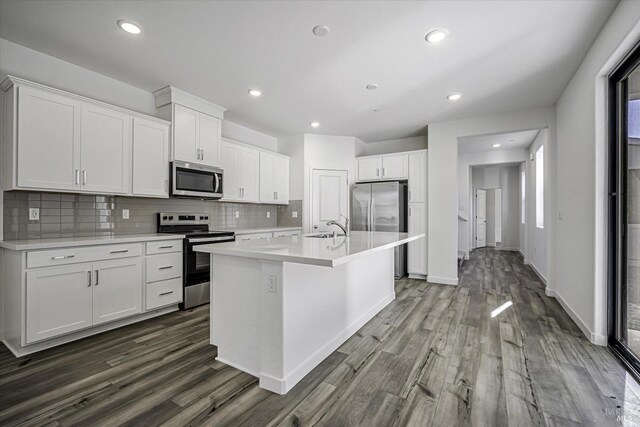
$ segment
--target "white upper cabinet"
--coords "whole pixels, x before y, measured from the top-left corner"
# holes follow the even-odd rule
[[[289,159],[280,155],[263,152],[260,153],[260,203],[288,204],[289,198],[288,194],[289,180]]]
[[[408,178],[408,154],[394,154],[378,156],[370,156],[357,158],[357,181],[363,181],[390,180],[400,180]]]
[[[223,141],[221,145],[221,165],[224,172],[223,175],[223,195],[225,200],[240,200],[241,191],[239,183],[239,148],[237,145]]]
[[[426,151],[417,152],[409,154],[409,168],[408,191],[409,202],[427,202],[427,152]]]
[[[173,122],[174,128],[173,153],[172,160],[180,160],[190,162],[199,162],[198,124],[198,112],[179,105],[175,105]]]
[[[73,191],[78,189],[80,184],[80,140],[81,104],[78,100],[30,87],[19,87],[17,118],[17,142],[18,150],[14,144],[12,152],[17,153],[17,178],[16,187],[23,188],[69,190]],[[5,149],[5,154],[11,151]],[[7,145],[12,142],[7,140]]]
[[[228,141],[222,141],[222,150],[221,161],[224,172],[223,179],[223,186],[224,200],[232,201],[259,202],[259,151],[245,146]]]
[[[1,87],[5,95],[5,128],[7,137],[3,139],[4,190],[24,189],[99,194],[132,194],[159,197],[167,197],[165,178],[168,174],[168,149],[160,148],[169,143],[168,122],[10,76],[2,82]],[[132,162],[133,147],[132,143],[134,117],[141,124],[146,122],[146,131],[142,125],[135,125],[139,135],[136,160]],[[132,179],[135,174],[137,181],[132,191]],[[152,136],[151,128],[155,126],[157,134]],[[149,139],[156,139],[160,142],[151,143]],[[137,167],[145,167],[138,172]]]
[[[357,177],[358,181],[362,181],[377,180],[381,179],[382,157],[368,157],[364,158],[357,158]]]
[[[85,103],[82,106],[81,135],[81,184],[83,190],[101,194],[108,193],[118,193],[125,194],[129,193],[130,178],[131,128],[132,119],[130,115],[109,109]]]
[[[169,160],[169,125],[146,119],[135,117],[133,121],[133,144],[132,195],[168,198],[169,170],[168,164]]]
[[[201,156],[200,163],[212,166],[220,166],[220,153],[221,135],[222,123],[220,119],[201,113],[199,115],[199,125],[198,130],[200,154]]]

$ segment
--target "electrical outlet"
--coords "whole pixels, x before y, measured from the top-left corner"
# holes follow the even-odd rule
[[[268,279],[268,291],[271,292],[277,292],[277,278],[276,274],[269,274]]]
[[[36,221],[40,220],[39,219],[39,208],[29,208],[29,220]]]
[[[129,210],[127,209],[123,209],[122,212],[122,218],[125,219],[129,219]]]
[[[297,218],[298,216],[298,212],[296,211],[292,211],[292,218]]]
[[[267,218],[270,218],[270,211],[267,211],[266,214]]]
[[[235,218],[239,218],[240,216],[240,215],[239,211],[235,211]]]

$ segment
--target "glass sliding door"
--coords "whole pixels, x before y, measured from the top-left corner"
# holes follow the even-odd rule
[[[610,159],[609,188],[609,262],[608,266],[609,284],[609,344],[616,354],[636,376],[640,378],[640,46],[638,46],[610,77],[609,91]]]

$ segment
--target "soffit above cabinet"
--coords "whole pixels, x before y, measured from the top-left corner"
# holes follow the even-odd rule
[[[184,106],[218,118],[223,120],[224,112],[228,109],[177,88],[169,85],[154,92],[156,109],[168,104],[173,103],[179,104]]]

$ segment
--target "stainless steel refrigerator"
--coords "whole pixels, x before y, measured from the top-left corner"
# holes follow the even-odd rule
[[[407,208],[406,201],[407,187],[405,183],[397,182],[381,182],[377,183],[363,183],[354,185],[352,190],[351,211],[351,230],[358,231],[374,231],[407,232]],[[395,248],[395,278],[406,276],[406,245],[402,245]]]

